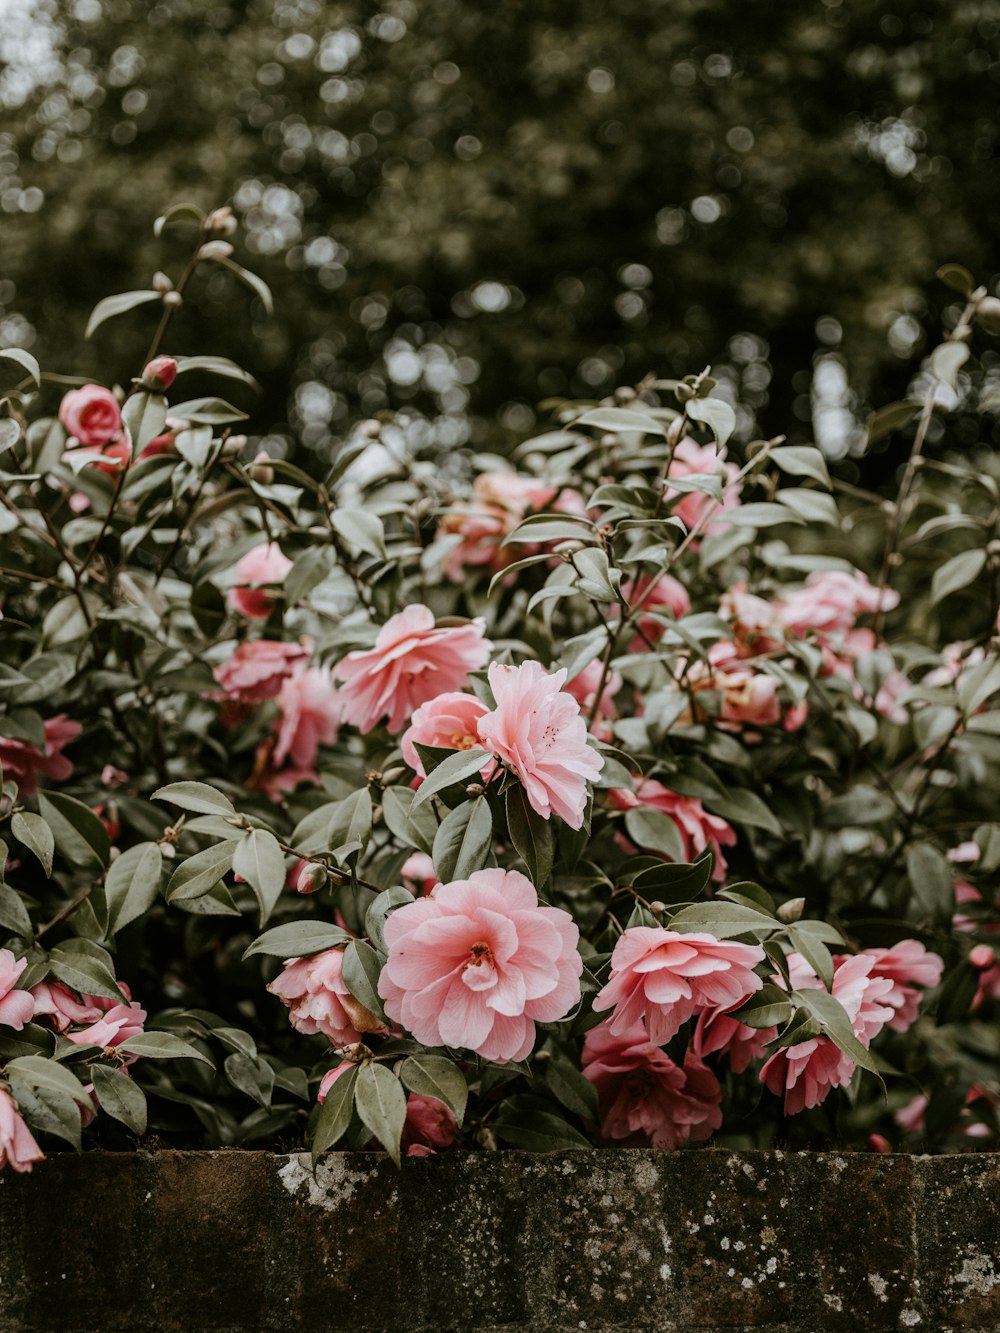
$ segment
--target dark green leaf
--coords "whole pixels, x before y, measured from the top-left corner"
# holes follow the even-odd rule
[[[11,831],[38,859],[47,875],[51,875],[55,843],[51,829],[42,817],[28,811],[14,813],[11,822]]]
[[[491,851],[493,842],[493,826],[492,815],[487,800],[480,796],[457,807],[447,815],[437,831],[433,845],[432,858],[435,870],[442,883],[465,879],[473,872],[483,868]]]
[[[406,1116],[406,1096],[399,1080],[382,1064],[370,1063],[360,1069],[355,1092],[355,1105],[361,1120],[384,1147],[396,1164],[400,1165],[400,1142]]]
[[[94,1064],[89,1069],[98,1102],[105,1113],[124,1124],[133,1133],[140,1136],[145,1133],[147,1122],[147,1108],[145,1094],[127,1073],[113,1069],[102,1064]]]
[[[555,846],[554,834],[550,821],[543,818],[531,807],[524,789],[519,783],[508,789],[506,796],[506,814],[509,834],[514,847],[524,862],[530,878],[537,888],[547,883],[552,871]]]
[[[463,1122],[468,1094],[468,1089],[465,1077],[455,1063],[447,1057],[423,1053],[406,1058],[400,1071],[400,1077],[407,1088],[417,1094],[434,1098],[441,1102],[451,1110],[460,1124]]]
[[[297,921],[280,925],[269,930],[252,943],[243,955],[244,959],[260,954],[288,959],[315,954],[345,944],[351,937],[340,927],[316,921]]]

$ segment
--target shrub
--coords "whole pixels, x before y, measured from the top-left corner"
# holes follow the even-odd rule
[[[599,403],[556,403],[552,429],[518,447],[512,459],[426,454],[393,419],[360,423],[320,479],[234,435],[247,414],[212,393],[187,399],[179,386],[224,378],[245,395],[253,379],[223,357],[166,355],[171,317],[196,266],[217,265],[269,302],[267,288],[233,260],[231,214],[178,208],[164,220],[198,229],[185,276],[101,301],[90,325],[155,304],[159,321],[141,372],[126,392],[42,373],[27,351],[0,352],[10,384],[0,424],[4,452],[0,756],[9,847],[0,903],[0,1150],[20,1170],[40,1155],[34,1134],[118,1145],[144,1133],[176,1145],[299,1144],[361,1148],[374,1139],[396,1158],[464,1143],[553,1149],[607,1142],[675,1147],[715,1135],[731,1145],[863,1143],[962,1146],[996,1136],[998,777],[998,487],[995,464],[928,449],[948,406],[969,393],[961,371],[975,327],[996,328],[996,302],[955,265],[942,272],[967,298],[963,319],[928,359],[917,396],[876,413],[869,432],[912,437],[895,501],[831,481],[821,452],[775,439],[734,443],[734,413],[707,370],[676,382],[650,378]],[[866,573],[852,557],[875,533],[881,559]],[[56,385],[58,416],[41,416]]]

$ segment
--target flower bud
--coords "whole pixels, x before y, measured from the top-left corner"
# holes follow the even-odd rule
[[[152,281],[152,285],[153,289],[162,295],[167,292],[173,290],[174,285],[170,277],[161,271],[157,271],[154,275]]]
[[[871,1151],[883,1155],[892,1153],[892,1147],[888,1140],[883,1136],[877,1133],[871,1133],[868,1137],[868,1146]]]
[[[163,293],[162,300],[163,305],[169,309],[178,309],[183,303],[183,298],[179,292],[172,290],[168,290]]]
[[[167,356],[158,356],[147,364],[142,373],[143,387],[152,391],[164,391],[170,388],[176,378],[177,370],[177,363],[174,358]]]
[[[254,481],[262,485],[268,486],[274,483],[274,471],[270,464],[270,459],[265,451],[260,451],[249,466],[248,475]]]
[[[375,439],[380,435],[382,427],[379,421],[373,418],[360,422],[356,429],[359,434],[371,439]]]
[[[979,970],[985,970],[993,966],[996,961],[996,955],[992,947],[986,944],[977,944],[970,951],[968,957],[969,964]]]
[[[202,245],[198,253],[199,259],[204,260],[215,260],[227,258],[233,253],[233,247],[229,242],[221,240],[213,240]]]
[[[211,212],[205,222],[205,230],[210,234],[215,236],[228,237],[234,235],[237,229],[237,221],[230,206],[223,206]]]
[[[1000,332],[1000,298],[989,296],[983,296],[976,305],[976,317],[987,331],[993,333]]]
[[[246,445],[247,441],[247,437],[243,435],[232,435],[225,440],[222,450],[222,457],[226,459],[234,458],[238,456]]]
[[[806,903],[805,897],[797,897],[786,902],[777,909],[777,917],[783,924],[791,924],[801,919]]]
[[[294,888],[300,894],[311,894],[324,886],[327,880],[327,873],[321,865],[314,863],[305,863],[296,878]]]

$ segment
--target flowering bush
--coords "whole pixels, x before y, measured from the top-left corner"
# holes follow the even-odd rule
[[[222,357],[166,355],[172,314],[208,269],[271,297],[232,257],[232,216],[182,207],[157,225],[192,223],[198,243],[181,279],[102,301],[89,328],[155,303],[160,318],[140,376],[124,391],[43,374],[27,350],[3,350],[0,730],[6,862],[0,896],[0,1161],[27,1170],[52,1136],[117,1146],[148,1133],[161,1143],[208,1146],[274,1142],[429,1154],[460,1143],[552,1149],[611,1143],[677,1147],[714,1136],[728,1144],[955,1146],[995,1140],[998,1123],[1000,664],[996,655],[1000,504],[996,464],[951,451],[943,426],[947,406],[972,390],[963,372],[977,324],[994,329],[996,301],[953,265],[943,275],[964,291],[964,312],[918,378],[919,395],[875,414],[870,435],[911,435],[898,497],[891,501],[831,479],[819,450],[775,440],[734,443],[734,412],[708,373],[624,389],[604,403],[558,403],[553,429],[498,458],[427,457],[393,420],[361,423],[320,478],[234,434],[247,413],[210,392],[219,376],[247,396],[252,377]]]

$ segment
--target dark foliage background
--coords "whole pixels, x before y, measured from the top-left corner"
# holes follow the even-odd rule
[[[196,282],[170,333],[177,346],[230,355],[252,368],[265,385],[255,424],[325,455],[358,417],[408,405],[427,420],[423,433],[446,448],[531,430],[541,400],[564,394],[594,398],[637,378],[720,366],[742,408],[741,431],[812,438],[817,397],[813,364],[824,358],[826,404],[845,414],[823,445],[833,457],[864,449],[850,418],[905,392],[914,360],[957,298],[933,278],[938,264],[957,258],[995,290],[997,216],[1000,211],[1000,4],[995,0],[817,0],[791,5],[712,0],[511,0],[500,6],[452,0],[328,4],[318,0],[8,0],[0,6],[0,342],[34,345],[47,364],[126,381],[135,371],[152,317],[147,307],[108,325],[82,350],[87,312],[107,292],[146,286],[157,267],[176,275],[188,242],[180,230],[154,241],[150,223],[164,205],[186,197],[208,207],[231,199],[241,222],[240,256],[277,290],[277,313],[233,325],[226,273]],[[882,481],[905,445],[884,440],[866,475]],[[969,420],[965,442],[983,438],[981,421]],[[840,476],[857,479],[862,469],[847,461]]]

